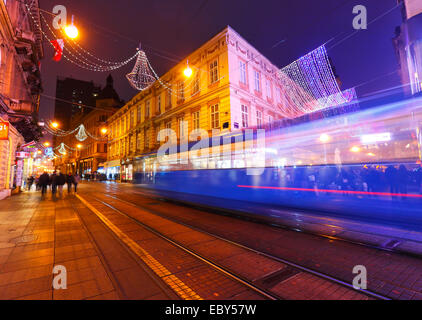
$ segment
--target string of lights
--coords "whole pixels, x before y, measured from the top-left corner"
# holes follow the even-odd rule
[[[124,66],[137,57],[138,53],[137,51],[134,55],[123,61],[110,66],[106,66],[95,63],[86,58],[78,51],[74,47],[71,43],[68,36],[64,35],[64,37],[62,37],[65,41],[75,52],[79,56],[76,56],[66,45],[64,48],[73,58],[79,61],[89,68],[96,69],[95,71],[107,72],[118,69]],[[50,32],[55,39],[59,38],[52,29],[42,13],[39,14]],[[49,41],[51,40],[47,37],[46,37]]]
[[[284,94],[289,97],[284,99],[287,102],[284,107],[284,112],[289,115],[296,115],[301,112],[307,113],[343,104],[349,102],[353,95],[343,93],[340,89],[334,75],[325,46],[324,44],[314,50],[283,68],[279,70],[277,74],[284,88]]]
[[[73,130],[65,131],[58,129],[53,126],[51,121],[47,121],[45,124],[45,130],[52,135],[60,137],[63,137],[71,135],[76,133],[75,137],[79,141],[84,141],[89,137],[95,140],[100,141],[107,141],[107,137],[99,137],[87,131],[84,125],[82,124],[81,124],[74,129]]]

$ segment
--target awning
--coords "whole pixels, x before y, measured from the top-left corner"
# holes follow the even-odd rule
[[[109,167],[107,168],[119,166],[121,165],[120,160],[119,158],[119,160],[115,160],[111,161],[105,163],[105,167]]]

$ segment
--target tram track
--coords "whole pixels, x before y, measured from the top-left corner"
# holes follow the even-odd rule
[[[125,217],[129,219],[150,232],[167,242],[192,256],[213,268],[231,279],[252,290],[263,298],[269,300],[278,300],[282,299],[282,298],[260,287],[255,285],[246,279],[227,269],[210,260],[195,252],[175,241],[166,236],[161,232],[154,229],[118,209],[96,197],[90,197],[106,206],[120,215]],[[86,200],[79,196],[77,196],[85,205],[87,204]],[[199,295],[193,297],[191,296],[187,299],[201,299]],[[109,230],[117,235],[117,238],[121,238],[121,234],[116,234],[115,230]],[[91,206],[88,206],[89,209],[98,215],[98,212],[95,212]],[[137,250],[133,250],[133,246],[129,246],[129,249],[134,251],[135,255]],[[121,240],[121,243],[127,246],[127,242]],[[105,226],[109,226],[106,222]],[[105,220],[100,218],[103,222]],[[184,299],[186,297],[180,296]]]
[[[289,280],[299,274],[299,277],[305,274],[339,286],[366,296],[371,299],[391,300],[390,298],[372,291],[362,289],[358,291],[354,290],[353,285],[324,273],[313,270],[305,266],[299,264],[250,247],[238,242],[231,240],[198,227],[160,213],[137,203],[130,202],[120,198],[114,193],[110,194],[103,194],[100,199],[98,196],[94,196],[95,199],[112,210],[124,216],[168,242],[211,266],[217,270],[238,281],[264,296],[268,299],[284,299],[289,298],[279,294],[274,294],[268,286],[272,278],[276,279],[275,281],[281,280],[281,282]],[[156,229],[142,222],[131,214],[124,212],[111,203],[113,200],[139,209],[171,222],[185,227],[223,242],[230,246],[234,246],[257,256],[265,258],[288,267],[282,272],[274,272],[274,274],[270,274],[259,281],[248,279],[243,275],[238,274],[229,268],[214,260],[184,244]],[[283,276],[283,272],[287,274]]]

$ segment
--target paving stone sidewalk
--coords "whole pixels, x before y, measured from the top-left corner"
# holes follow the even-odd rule
[[[106,270],[92,241],[89,237],[71,203],[76,198],[66,195],[54,201],[49,193],[42,201],[40,192],[26,192],[0,201],[0,299],[39,299],[43,300],[78,299],[119,299],[118,293]],[[52,286],[53,278],[53,268],[57,265],[66,265],[68,280],[66,290],[53,290]]]

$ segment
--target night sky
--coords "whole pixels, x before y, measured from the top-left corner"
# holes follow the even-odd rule
[[[353,15],[352,10],[355,5],[366,5],[368,12],[368,23],[396,5],[396,0],[207,0],[60,0],[40,0],[41,9],[51,11],[55,4],[66,5],[69,15],[73,14],[80,33],[79,41],[82,46],[100,58],[116,61],[121,61],[132,55],[140,41],[156,71],[162,74],[225,27],[229,25],[248,41],[259,51],[277,66],[282,67],[331,39],[327,46],[329,54],[343,83],[343,89],[361,84],[396,70],[397,63],[391,40],[394,34],[394,28],[402,23],[399,7],[368,26],[368,30],[361,30],[345,41],[330,49],[334,45],[355,31],[352,26]],[[91,80],[104,86],[108,73],[94,72],[81,69],[63,59],[58,63],[51,60],[53,53],[52,46],[44,42],[45,56],[42,62],[42,77],[45,95],[55,96],[56,76],[69,76],[83,80]],[[137,92],[130,87],[124,75],[130,71],[135,62],[131,62],[127,66],[111,73],[115,81],[115,87],[121,98],[127,101]],[[362,95],[382,89],[400,84],[398,74],[394,74],[358,87],[358,95]],[[54,113],[54,100],[43,97],[41,101],[40,118],[52,118]]]

